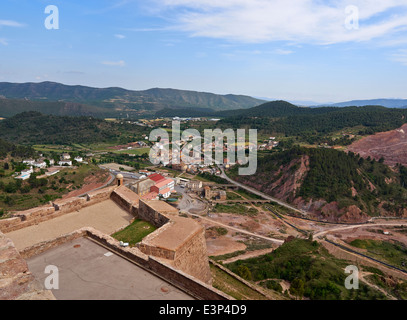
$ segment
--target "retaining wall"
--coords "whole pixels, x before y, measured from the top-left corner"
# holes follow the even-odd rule
[[[58,238],[40,243],[25,249],[20,253],[23,258],[26,259],[44,252],[60,245],[82,237],[87,237],[100,245],[119,255],[140,267],[152,273],[189,294],[197,299],[206,300],[229,300],[233,298],[192,276],[182,271],[176,269],[172,266],[157,258],[146,255],[136,248],[125,247],[121,247],[119,241],[92,228],[82,228],[72,233],[64,235]]]

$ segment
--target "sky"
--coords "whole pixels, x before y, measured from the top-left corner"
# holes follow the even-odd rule
[[[142,90],[159,87],[225,94],[240,94],[272,99],[322,103],[381,98],[407,98],[407,0],[151,0],[0,0],[0,82],[33,82],[52,81],[72,85],[83,85],[95,87],[120,87],[133,90]],[[51,4],[53,10],[45,10]]]

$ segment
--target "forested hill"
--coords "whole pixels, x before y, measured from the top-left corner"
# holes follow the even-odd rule
[[[17,114],[28,111],[35,111],[47,114],[66,116],[90,116],[102,118],[107,118],[115,115],[114,110],[93,106],[69,102],[59,102],[57,101],[53,102],[35,101],[16,99],[0,99],[0,117],[11,117]]]
[[[407,168],[399,166],[392,170],[381,161],[376,161],[369,158],[365,159],[353,153],[348,154],[337,150],[321,148],[305,148],[295,147],[288,150],[259,158],[257,172],[254,176],[237,176],[237,168],[233,168],[230,173],[235,179],[277,198],[283,199],[298,206],[302,209],[309,210],[319,218],[333,221],[352,222],[364,221],[369,218],[367,214],[371,216],[380,215],[400,215],[407,213]]]
[[[253,108],[246,110],[236,110],[233,116],[233,112],[223,112],[222,115],[230,115],[216,124],[224,128],[254,128],[268,133],[279,134],[277,133],[293,136],[298,135],[302,136],[320,134],[325,134],[346,128],[358,126],[362,126],[366,128],[366,134],[395,129],[400,127],[407,122],[407,109],[391,109],[379,106],[349,107],[342,108],[336,107],[308,108],[297,107],[284,101],[275,101]]]
[[[113,87],[111,88],[95,88],[83,86],[71,86],[53,82],[31,83],[23,83],[21,84],[4,82],[0,84],[0,96],[11,99],[22,99],[46,101],[56,101],[73,102],[106,108],[120,111],[133,110],[143,110],[154,113],[155,111],[167,108],[211,108],[217,110],[227,110],[253,107],[263,103],[264,101],[247,96],[239,95],[219,95],[211,93],[171,89],[162,89],[158,88],[141,91],[136,91]]]
[[[34,156],[35,152],[33,148],[25,146],[16,145],[12,143],[0,139],[0,160],[3,159],[9,154],[13,157],[29,157]]]
[[[12,142],[20,144],[62,144],[83,143],[108,142],[115,142],[126,143],[139,139],[144,128],[125,123],[115,123],[89,117],[74,117],[46,115],[36,112],[24,112],[13,117],[0,121],[0,138]]]

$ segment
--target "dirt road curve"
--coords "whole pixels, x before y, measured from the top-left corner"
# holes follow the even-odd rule
[[[249,235],[256,237],[273,242],[280,244],[283,244],[284,242],[283,240],[272,238],[264,236],[254,233],[241,229],[233,227],[213,220],[209,218],[204,217],[199,215],[193,214],[188,212],[187,214],[201,219],[209,222],[215,224],[219,225],[223,227],[231,230]]]
[[[219,167],[221,171],[221,177],[226,180],[235,185],[252,193],[262,197],[265,199],[270,200],[278,204],[296,212],[298,212],[302,214],[306,214],[307,213],[294,207],[278,199],[272,197],[263,193],[258,191],[259,190],[254,189],[242,184],[231,179],[226,175],[222,167]]]
[[[314,235],[314,238],[322,237],[324,235],[328,233],[345,230],[357,228],[365,228],[383,226],[387,227],[392,226],[407,226],[407,222],[400,222],[396,223],[380,223],[357,225],[344,226],[340,227],[334,228],[320,232]]]

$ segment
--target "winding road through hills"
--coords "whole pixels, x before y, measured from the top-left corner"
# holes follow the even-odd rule
[[[307,212],[303,210],[299,210],[298,208],[294,207],[283,201],[272,197],[257,190],[253,188],[247,186],[232,179],[228,177],[221,166],[219,166],[221,173],[220,177],[237,186],[241,188],[254,194],[264,198],[265,199],[272,201],[279,204],[280,205],[294,211],[303,214],[301,215],[305,215],[309,214]]]

